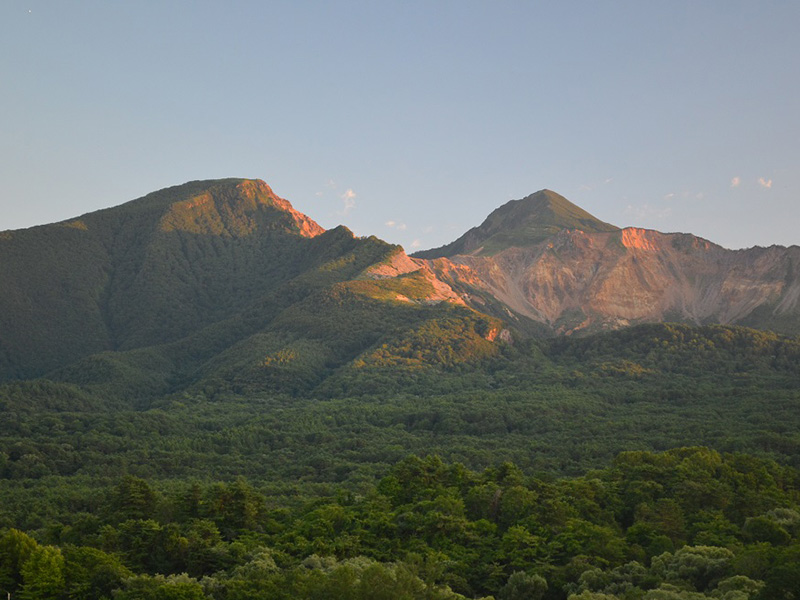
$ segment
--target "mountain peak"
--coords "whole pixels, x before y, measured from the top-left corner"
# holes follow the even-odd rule
[[[148,231],[177,232],[238,238],[263,230],[281,230],[305,237],[314,237],[326,231],[310,218],[294,209],[288,201],[276,195],[264,181],[257,179],[229,178],[191,181],[159,190],[117,206],[89,213],[56,225],[82,228],[101,229],[109,227],[115,230],[122,226]]]
[[[183,198],[171,203],[158,224],[163,231],[181,230],[196,233],[206,233],[238,236],[249,234],[265,225],[282,226],[304,237],[314,237],[324,232],[323,228],[307,216],[295,210],[288,201],[276,195],[264,181],[243,179],[211,180],[195,192],[195,182],[169,190],[191,189],[194,193],[182,194]]]
[[[617,227],[601,221],[554,191],[543,189],[519,200],[512,200],[493,211],[480,226],[473,228],[452,243],[442,247],[417,253],[413,256],[429,259],[460,254],[472,254],[491,255],[510,247],[524,247],[538,243],[564,229],[579,229],[588,233],[616,231]]]

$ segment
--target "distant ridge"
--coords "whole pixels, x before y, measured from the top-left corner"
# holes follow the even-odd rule
[[[562,196],[548,189],[543,189],[520,200],[512,200],[492,212],[480,226],[471,229],[455,241],[442,247],[415,253],[413,257],[429,259],[471,254],[482,255],[493,255],[500,251],[513,247],[527,247],[538,243],[565,229],[578,229],[588,233],[595,233],[617,231],[618,227],[601,221]]]

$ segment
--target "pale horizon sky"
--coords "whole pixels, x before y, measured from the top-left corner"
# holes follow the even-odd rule
[[[328,229],[342,223],[359,235],[374,235],[412,251],[446,244],[480,222],[499,205],[548,187],[608,223],[693,233],[729,248],[800,244],[800,115],[800,3],[780,1],[570,2],[387,1],[377,2],[142,2],[7,0],[0,5],[0,231],[54,222],[135,199],[155,190],[197,179],[244,177],[263,179],[282,197]]]

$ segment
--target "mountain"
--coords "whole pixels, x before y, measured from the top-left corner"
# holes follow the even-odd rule
[[[343,226],[326,231],[259,180],[230,179],[193,182],[159,191],[125,204],[59,223],[0,234],[0,381],[41,377],[64,386],[63,396],[86,405],[83,394],[146,406],[152,399],[179,392],[212,396],[228,392],[344,395],[369,388],[379,377],[385,390],[404,380],[411,390],[453,385],[444,373],[500,356],[514,329],[523,334],[548,335],[603,331],[646,322],[679,321],[694,324],[740,324],[792,334],[800,331],[800,247],[730,251],[690,234],[667,234],[635,228],[620,229],[601,221],[552,191],[544,190],[496,209],[484,222],[448,246],[409,257],[401,248],[372,237],[358,238]]]
[[[617,231],[617,227],[603,222],[556,193],[545,189],[537,192],[523,199],[510,201],[491,213],[481,225],[471,229],[455,241],[439,248],[415,253],[415,257],[429,259],[459,255],[473,255],[490,256],[511,247],[527,246],[539,243],[565,229],[579,229],[588,233]]]
[[[413,255],[425,259],[439,278],[461,293],[469,305],[508,320],[524,329],[550,335],[608,330],[646,322],[677,321],[695,324],[739,324],[791,334],[800,333],[800,247],[773,247],[731,251],[691,234],[665,233],[632,227],[620,229],[598,220],[550,191],[542,191],[525,199],[508,203],[493,212],[483,223],[449,245]]]
[[[461,350],[447,360],[457,361],[492,352],[500,322],[469,309],[447,285],[437,280],[425,263],[408,258],[401,248],[374,238],[357,238],[343,226],[327,231],[279,197],[262,181],[231,179],[193,182],[156,192],[118,207],[92,213],[62,223],[3,233],[0,239],[0,380],[25,379],[46,375],[52,381],[78,385],[104,397],[141,402],[163,394],[190,388],[214,394],[222,390],[269,389],[294,393],[308,391],[354,360],[366,366],[388,364],[373,358],[382,346],[393,347],[393,360],[413,351],[408,345],[433,345],[457,337]],[[431,327],[439,333],[432,339],[422,339]]]
[[[6,377],[28,377],[41,374],[78,357],[102,351],[129,349],[172,341],[234,312],[278,280],[291,276],[303,263],[301,259],[323,229],[276,196],[263,182],[229,180],[213,182],[195,182],[154,193],[112,209],[103,210],[60,223],[0,234],[0,325],[1,336],[0,375]],[[285,257],[280,262],[263,259],[278,252]]]
[[[738,326],[634,323],[665,318],[769,323],[789,329],[797,322],[797,247],[732,252],[691,235],[613,228],[548,191],[499,209],[446,257],[419,258],[374,237],[356,237],[344,226],[325,231],[258,180],[196,181],[61,223],[0,234],[0,589],[24,598],[246,598],[395,597],[444,599],[534,597],[549,600],[596,597],[789,598],[798,589],[800,556],[800,339]],[[614,328],[594,335],[526,336],[520,333],[588,333]]]

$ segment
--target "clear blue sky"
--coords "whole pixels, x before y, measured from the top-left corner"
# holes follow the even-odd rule
[[[326,228],[342,222],[360,235],[375,235],[413,250],[448,243],[503,203],[543,188],[553,189],[609,223],[695,233],[731,248],[800,242],[800,1],[545,2],[521,1],[205,2],[3,0],[0,8],[0,229],[12,229],[65,219],[190,180],[233,176],[259,178]]]

